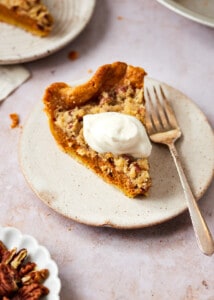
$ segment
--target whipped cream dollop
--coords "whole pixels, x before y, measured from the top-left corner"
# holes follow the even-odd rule
[[[92,114],[88,114],[83,117],[83,135],[86,142],[91,148],[99,153],[103,153],[110,152],[114,154],[128,154],[136,158],[147,157],[150,155],[152,147],[144,126],[138,119],[132,116],[125,114],[114,112],[102,112],[104,113]]]

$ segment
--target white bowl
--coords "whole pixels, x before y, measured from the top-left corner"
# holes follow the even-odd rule
[[[60,280],[58,276],[58,268],[55,262],[51,259],[49,251],[45,247],[38,244],[37,240],[33,237],[29,235],[23,234],[15,228],[11,227],[0,227],[0,239],[5,245],[9,249],[16,247],[18,251],[23,248],[27,249],[28,256],[31,262],[35,262],[39,269],[49,269],[49,277],[45,280],[44,284],[49,290],[49,294],[45,297],[42,298],[45,300],[59,300],[60,298],[59,294],[61,288],[61,284]]]

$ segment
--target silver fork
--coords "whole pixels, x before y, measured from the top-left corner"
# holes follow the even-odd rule
[[[167,99],[161,86],[161,84],[158,89],[154,86],[151,88],[147,87],[145,90],[145,97],[147,104],[146,125],[151,141],[167,145],[175,163],[184,193],[187,204],[192,222],[198,245],[202,252],[207,255],[212,255],[214,252],[214,242],[210,231],[200,211],[196,201],[193,195],[184,172],[180,161],[179,156],[175,147],[175,141],[180,138],[182,134],[172,108]],[[154,104],[153,100],[154,99],[156,100],[156,104]]]

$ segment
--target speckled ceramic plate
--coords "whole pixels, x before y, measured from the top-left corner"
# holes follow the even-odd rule
[[[54,27],[52,32],[49,37],[41,38],[33,35],[13,26],[0,22],[0,64],[12,64],[31,61],[47,56],[61,49],[74,39],[84,28],[90,19],[95,6],[95,0],[44,0],[54,18]]]
[[[175,166],[166,147],[153,144],[152,156],[150,156],[151,174],[153,181],[153,185],[147,198],[129,199],[118,190],[105,182],[83,166],[61,151],[56,144],[50,132],[46,115],[43,111],[43,104],[39,102],[29,117],[23,129],[20,144],[20,162],[24,175],[34,192],[51,208],[63,215],[79,222],[96,226],[109,226],[117,228],[138,228],[160,223],[174,217],[184,211],[187,207]],[[184,95],[173,88],[163,84],[163,89],[171,101],[184,135],[176,144],[187,176],[197,200],[203,195],[212,180],[214,165],[214,138],[212,130],[205,117],[196,105]],[[146,78],[145,84],[159,84],[156,80]]]
[[[43,269],[45,268],[49,270],[49,277],[45,280],[44,284],[49,290],[49,294],[45,297],[41,299],[48,300],[59,300],[60,298],[59,294],[61,288],[61,284],[60,280],[58,276],[58,268],[55,262],[52,260],[48,251],[45,247],[38,244],[37,240],[33,237],[29,235],[22,234],[18,229],[11,227],[0,227],[0,241],[2,241],[8,249],[12,249],[16,247],[18,251],[23,248],[27,249],[28,257],[30,261],[35,262],[39,269]]]
[[[157,1],[179,14],[192,20],[207,26],[214,27],[214,1],[212,0],[157,0]]]

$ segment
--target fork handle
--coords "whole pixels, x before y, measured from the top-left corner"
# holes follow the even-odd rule
[[[199,247],[204,254],[208,255],[212,255],[214,252],[214,242],[210,231],[200,211],[197,203],[193,195],[184,172],[181,162],[176,149],[174,143],[169,143],[168,146],[175,163],[180,179],[189,211],[193,226],[197,241]]]

